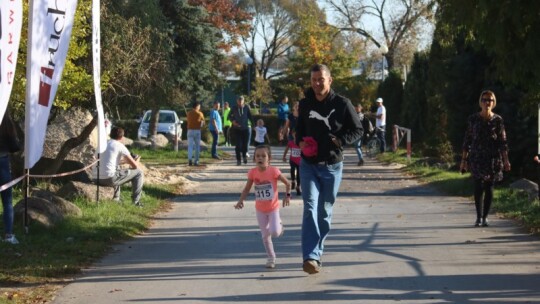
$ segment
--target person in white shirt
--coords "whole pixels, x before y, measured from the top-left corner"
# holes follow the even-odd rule
[[[270,143],[270,142],[268,134],[266,127],[264,127],[264,122],[261,118],[257,120],[257,125],[254,129],[256,134],[255,139],[255,146],[265,144],[265,138],[267,141],[269,145]]]
[[[120,201],[120,186],[125,183],[131,181],[132,187],[132,202],[137,206],[142,206],[140,201],[141,197],[144,179],[143,173],[138,162],[139,158],[138,156],[133,157],[129,151],[121,141],[124,136],[124,129],[117,127],[113,127],[110,134],[110,139],[107,144],[106,150],[100,155],[99,170],[99,177],[97,173],[97,165],[93,170],[94,181],[100,185],[114,187],[114,191],[113,200]],[[131,169],[122,169],[120,165],[125,163],[129,165]]]
[[[376,115],[376,134],[380,141],[381,141],[380,152],[384,153],[386,149],[385,133],[386,123],[386,110],[384,106],[383,105],[383,99],[379,97],[376,101],[378,107]]]

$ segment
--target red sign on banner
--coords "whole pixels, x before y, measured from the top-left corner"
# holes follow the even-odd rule
[[[53,82],[52,78],[54,73],[54,69],[43,67],[41,69],[41,77],[40,82],[39,95],[38,104],[47,107],[49,106],[49,102],[51,93],[51,87]]]

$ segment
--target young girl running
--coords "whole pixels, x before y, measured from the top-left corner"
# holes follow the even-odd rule
[[[256,134],[255,139],[255,146],[262,145],[265,143],[265,139],[266,139],[268,144],[270,144],[270,141],[266,127],[264,127],[264,122],[261,118],[257,120],[257,125],[254,129]]]
[[[301,195],[300,176],[299,168],[301,159],[301,150],[299,146],[295,142],[295,131],[291,129],[290,138],[284,151],[283,158],[282,158],[285,163],[287,161],[286,156],[290,149],[289,165],[290,163],[290,171],[292,183],[292,189],[296,189],[297,195],[299,196]]]
[[[248,172],[248,179],[235,208],[241,210],[244,206],[244,201],[249,193],[253,185],[255,185],[255,204],[257,219],[262,235],[263,242],[267,255],[267,259],[266,268],[275,268],[276,256],[273,246],[272,237],[278,237],[282,235],[284,230],[281,221],[279,212],[278,191],[277,181],[280,180],[286,187],[286,195],[283,200],[283,207],[288,206],[290,202],[290,185],[288,180],[283,176],[278,168],[270,166],[271,154],[271,150],[269,146],[265,145],[260,145],[255,148],[254,155],[254,160],[257,166]]]

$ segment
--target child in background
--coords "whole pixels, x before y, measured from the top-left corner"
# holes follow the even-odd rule
[[[255,144],[254,142],[255,147],[256,147],[265,143],[265,139],[266,139],[268,144],[270,144],[270,142],[268,134],[266,127],[264,127],[264,122],[262,119],[258,119],[257,122],[257,126],[254,128],[256,133],[255,140]]]
[[[301,195],[300,176],[299,168],[301,159],[301,150],[299,146],[295,143],[295,139],[296,135],[294,130],[291,130],[290,134],[291,138],[288,143],[284,151],[283,157],[283,161],[286,162],[286,157],[289,150],[290,150],[289,165],[290,163],[290,171],[292,183],[292,189],[296,189],[297,195],[299,196]]]
[[[276,256],[273,248],[272,237],[278,237],[282,235],[284,231],[279,212],[278,191],[277,181],[280,180],[286,187],[286,195],[283,200],[283,207],[288,206],[290,202],[290,185],[287,179],[283,176],[278,168],[270,166],[271,154],[270,146],[264,145],[255,146],[254,157],[256,167],[251,169],[248,173],[248,179],[235,208],[241,210],[244,206],[244,201],[249,193],[253,185],[255,185],[255,204],[257,220],[261,231],[263,243],[267,254],[267,259],[266,268],[275,268]]]

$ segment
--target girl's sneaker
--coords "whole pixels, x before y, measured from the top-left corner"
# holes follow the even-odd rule
[[[19,242],[16,238],[14,234],[13,234],[9,236],[4,239],[5,242],[15,245],[20,243]]]
[[[275,268],[275,258],[269,258],[267,261],[266,265],[264,266],[267,268],[271,269]]]

